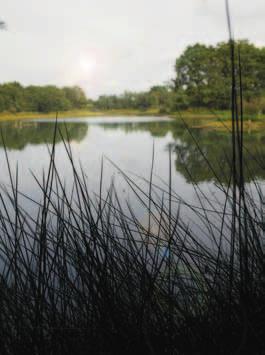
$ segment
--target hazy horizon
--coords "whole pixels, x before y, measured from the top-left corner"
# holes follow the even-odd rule
[[[39,0],[26,0],[22,1],[10,0],[2,5],[0,16],[8,25],[8,30],[0,33],[2,55],[0,59],[0,82],[18,81],[25,85],[39,85],[52,84],[60,86],[67,85],[80,85],[91,99],[104,94],[117,94],[127,90],[137,91],[144,90],[153,85],[164,83],[172,78],[174,71],[174,61],[187,45],[199,42],[208,44],[227,40],[227,31],[224,0],[187,0],[183,2],[171,0],[144,1],[115,0],[111,1],[103,0],[48,0],[44,2]],[[265,0],[253,0],[251,4],[236,0],[231,0],[232,15],[236,38],[246,38],[258,45],[264,45],[265,31],[263,24],[263,17],[265,13]]]

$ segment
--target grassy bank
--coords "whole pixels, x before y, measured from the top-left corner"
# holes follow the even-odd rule
[[[190,109],[180,112],[174,112],[169,116],[179,119],[184,119],[189,127],[213,130],[227,131],[232,129],[232,121],[231,112],[226,110],[220,111],[216,110],[208,111],[204,109]],[[256,115],[247,113],[245,113],[243,117],[243,126],[246,131],[254,131],[262,129],[265,129],[265,115],[263,114]]]
[[[134,110],[130,109],[108,110],[101,111],[93,110],[77,110],[58,112],[58,118],[80,118],[117,116],[169,116],[175,119],[184,119],[189,126],[195,128],[203,128],[213,130],[224,130],[231,129],[232,124],[230,111],[221,111],[215,110],[211,111],[204,109],[188,109],[183,111],[170,113],[171,114],[162,113],[156,108],[145,110]],[[56,116],[56,112],[45,113],[33,112],[28,112],[12,113],[4,112],[0,114],[0,121],[11,121],[31,119],[54,119]],[[263,129],[265,129],[265,115],[252,115],[246,114],[244,117],[244,128],[248,131],[253,131]]]
[[[194,128],[208,129],[212,130],[225,131],[230,130],[231,132],[232,126],[232,121],[230,120],[225,121],[221,119],[219,120],[201,120],[198,122],[194,122],[194,119],[189,125]],[[255,120],[247,119],[249,120],[245,120],[243,124],[245,132],[246,131],[255,131],[263,129],[264,131],[265,127],[265,119]]]
[[[164,113],[160,112],[158,108],[151,108],[147,110],[124,109],[110,110],[101,110],[103,111],[95,110],[78,110],[64,111],[58,112],[58,116],[62,118],[79,117],[84,117],[107,116],[113,115],[116,116],[150,116],[148,115],[162,116],[169,115],[173,117],[178,117],[179,113],[175,112],[169,113]],[[189,119],[216,119],[217,116],[223,119],[227,120],[231,118],[231,113],[228,111],[217,111],[211,112],[205,109],[188,109],[181,112],[182,117]],[[39,112],[21,112],[17,113],[5,112],[0,112],[0,120],[12,120],[29,119],[48,118],[52,118],[56,117],[56,112],[43,113]]]
[[[104,111],[88,110],[80,110],[66,111],[58,112],[58,117],[61,118],[84,117],[112,116],[132,116],[136,115],[138,116],[155,115],[159,115],[159,111],[156,109],[152,109],[144,111],[140,110],[135,110],[127,109],[129,110],[122,109],[118,110],[108,110]],[[13,120],[27,119],[50,118],[56,118],[56,112],[43,113],[37,112],[22,112],[16,113],[2,112],[0,115],[0,121]]]

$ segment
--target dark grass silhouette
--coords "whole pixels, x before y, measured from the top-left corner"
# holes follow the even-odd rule
[[[153,155],[150,178],[146,183],[146,188],[142,188],[116,166],[148,216],[147,226],[141,223],[129,203],[120,199],[113,181],[107,193],[103,195],[103,163],[98,197],[90,194],[83,169],[76,165],[69,145],[56,124],[50,154],[50,167],[41,180],[34,176],[42,195],[42,201],[33,201],[19,190],[18,182],[19,170],[12,176],[7,151],[6,157],[9,168],[11,188],[3,187],[0,196],[0,228],[1,232],[0,253],[0,354],[216,354],[265,354],[264,324],[265,273],[263,200],[262,190],[258,183],[254,183],[255,193],[246,187],[244,181],[244,141],[242,100],[243,96],[240,51],[233,40],[228,9],[231,61],[231,104],[232,110],[231,159],[227,159],[231,173],[227,178],[228,186],[219,181],[218,187],[223,196],[220,201],[214,201],[214,196],[206,196],[198,185],[193,185],[200,205],[189,205],[179,198],[171,182],[171,153],[169,153],[169,179],[167,188],[157,186],[153,181]],[[72,165],[73,185],[71,190],[67,189],[55,165],[55,143],[58,134],[64,142],[66,153]],[[191,213],[200,225],[200,229],[191,228],[182,217],[182,208]],[[29,200],[36,210],[36,218],[23,209],[23,199]],[[211,161],[206,162],[211,169]]]

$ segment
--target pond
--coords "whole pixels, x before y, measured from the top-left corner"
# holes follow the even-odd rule
[[[65,147],[66,140],[69,140],[73,157],[77,165],[81,164],[86,176],[86,181],[90,191],[95,194],[99,194],[101,170],[103,165],[103,186],[106,191],[113,179],[120,198],[131,203],[144,223],[146,218],[141,209],[136,203],[130,188],[124,178],[123,172],[139,187],[147,192],[152,164],[152,156],[154,152],[153,177],[153,183],[168,192],[169,176],[171,172],[172,189],[179,198],[188,203],[198,203],[198,188],[207,195],[216,198],[221,195],[219,185],[227,186],[230,172],[229,160],[231,155],[230,134],[226,131],[217,131],[200,128],[188,128],[185,122],[168,118],[150,117],[96,117],[94,118],[77,118],[58,120],[58,131],[55,138],[56,146],[55,154],[57,170],[70,189],[72,181],[72,169]],[[4,140],[0,141],[1,182],[6,186],[11,185],[5,155],[4,144],[11,166],[13,176],[18,166],[19,190],[36,200],[40,199],[41,193],[33,176],[41,180],[43,171],[47,171],[50,161],[48,152],[54,137],[55,120],[30,120],[7,122],[2,122],[1,127]],[[246,154],[245,165],[245,175],[247,183],[256,180],[263,181],[265,177],[264,161],[265,149],[265,132],[246,132],[244,143]]]

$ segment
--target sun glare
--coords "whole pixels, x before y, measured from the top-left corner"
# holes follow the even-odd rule
[[[85,75],[93,74],[93,73],[95,70],[96,66],[96,62],[95,58],[87,56],[82,55],[80,58],[79,63],[80,71],[81,69],[82,73],[87,74]]]

